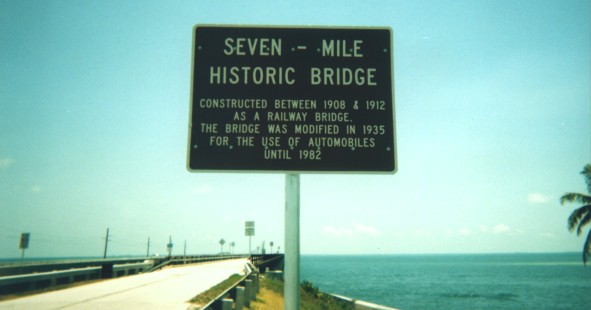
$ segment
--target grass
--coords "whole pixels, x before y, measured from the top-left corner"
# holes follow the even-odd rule
[[[261,284],[260,290],[255,301],[251,301],[250,305],[250,309],[257,310],[269,310],[284,309],[283,288],[283,283],[279,281],[275,280],[268,280],[261,278],[260,284]]]
[[[304,281],[301,286],[300,290],[301,298],[300,296],[301,309],[306,310],[346,310],[353,309],[353,306],[344,302],[338,301],[326,294],[319,291],[320,290],[310,282]],[[256,301],[251,302],[251,310],[269,310],[284,309],[283,282],[279,280],[274,280],[261,278],[261,290],[257,297]]]

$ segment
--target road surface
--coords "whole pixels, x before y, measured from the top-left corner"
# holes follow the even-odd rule
[[[187,309],[191,306],[188,302],[193,297],[226,279],[233,274],[244,274],[247,259],[229,260],[169,268],[159,271],[103,281],[86,285],[0,302],[0,309],[65,309],[69,310],[82,309]]]

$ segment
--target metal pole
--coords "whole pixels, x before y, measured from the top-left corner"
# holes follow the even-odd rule
[[[150,237],[148,237],[147,246],[147,252],[146,257],[149,257],[150,245]]]
[[[300,309],[300,292],[299,288],[300,278],[300,191],[300,181],[299,174],[286,174],[285,217],[285,275],[284,290],[285,310],[296,310]]]

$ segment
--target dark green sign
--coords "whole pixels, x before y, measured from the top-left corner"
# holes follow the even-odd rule
[[[194,28],[191,106],[188,148],[188,169],[192,171],[242,171],[293,172],[371,172],[392,173],[397,171],[394,111],[392,32],[390,28],[341,28],[226,26],[198,26]]]
[[[21,237],[19,243],[19,249],[27,249],[29,245],[30,235],[30,233],[21,233]]]

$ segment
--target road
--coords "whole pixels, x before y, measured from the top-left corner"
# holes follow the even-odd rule
[[[236,259],[168,268],[159,271],[103,281],[86,285],[0,302],[0,309],[66,309],[70,310],[79,309],[186,309],[190,307],[189,300],[200,293],[221,282],[233,274],[244,274],[247,259]]]

